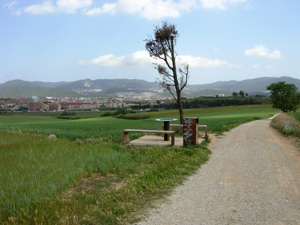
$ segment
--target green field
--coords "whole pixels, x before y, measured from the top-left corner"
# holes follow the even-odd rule
[[[122,143],[122,130],[127,128],[134,129],[161,129],[162,122],[155,122],[155,118],[166,117],[173,117],[179,119],[177,110],[173,110],[171,111],[167,111],[153,112],[150,119],[138,120],[131,120],[119,119],[112,117],[99,117],[77,120],[66,120],[58,119],[53,116],[43,116],[43,114],[38,114],[38,116],[30,116],[25,114],[26,116],[15,115],[5,116],[0,116],[0,130],[21,131],[48,135],[50,134],[54,134],[58,137],[65,137],[73,140],[80,139],[84,140],[91,137],[100,138],[108,142],[112,140],[116,143]],[[224,132],[242,123],[261,118],[266,118],[278,111],[267,105],[260,105],[256,106],[247,106],[229,107],[202,109],[197,109],[185,110],[185,116],[199,117],[199,123],[208,125],[208,130],[211,132]]]
[[[161,129],[161,123],[155,122],[155,118],[166,117],[178,117],[178,111],[151,112],[151,119],[133,120],[119,119],[112,117],[98,117],[76,120],[66,120],[58,119],[54,116],[40,114],[33,116],[29,114],[0,116],[0,223],[15,224],[39,224],[43,223],[52,224],[58,223],[65,224],[75,223],[92,224],[123,224],[132,222],[139,218],[142,210],[154,200],[169,192],[172,187],[180,183],[208,160],[210,152],[204,144],[191,148],[149,147],[132,148],[121,145],[122,139],[122,130],[128,128],[155,129]],[[267,105],[253,106],[229,107],[218,108],[186,110],[185,116],[198,116],[200,124],[207,124],[210,132],[221,133],[241,124],[256,119],[267,118],[278,112]],[[48,134],[54,134],[59,138],[55,140],[46,139]],[[132,134],[131,138],[138,137]]]

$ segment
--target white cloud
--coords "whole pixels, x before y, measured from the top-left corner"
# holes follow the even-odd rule
[[[124,66],[128,66],[132,65],[137,66],[151,65],[154,61],[149,55],[146,51],[137,51],[137,52],[127,55],[119,57],[112,55],[113,54],[101,56],[88,61],[80,61],[80,64],[84,65],[85,64],[93,64],[107,67]]]
[[[8,2],[3,5],[3,7],[5,7],[9,9],[13,9],[15,6],[16,4],[17,6],[17,1],[11,1],[13,2]]]
[[[95,15],[104,14],[112,14],[116,13],[116,7],[117,7],[116,3],[114,4],[106,3],[108,4],[104,4],[102,8],[94,8],[87,11],[86,14],[91,16]]]
[[[58,12],[72,13],[76,13],[78,9],[85,9],[91,6],[93,2],[93,0],[57,0],[54,5],[53,0],[48,0],[44,1],[40,4],[36,4],[26,7],[24,10],[25,13],[34,14],[46,14]]]
[[[257,45],[259,46],[256,46],[252,49],[245,50],[245,55],[248,56],[265,57],[273,59],[276,59],[281,58],[281,54],[280,51],[276,50],[275,50],[271,52],[269,49],[262,45]]]
[[[98,57],[88,61],[80,61],[81,65],[91,64],[98,65],[106,67],[129,66],[148,66],[158,61],[150,57],[147,51],[137,51],[137,52],[127,55],[119,57],[111,54]],[[220,60],[216,59],[213,60],[200,57],[195,57],[187,55],[178,56],[179,63],[185,64],[189,64],[190,68],[211,68],[218,67],[237,68],[238,66],[233,65],[225,61]]]
[[[180,16],[184,13],[188,12],[197,7],[209,8],[226,9],[233,4],[246,2],[248,0],[115,0],[114,2],[106,0],[101,7],[94,7],[93,3],[98,1],[92,0],[44,0],[40,3],[28,6],[23,9],[19,9],[19,12],[23,12],[31,14],[46,14],[59,12],[68,13],[77,13],[78,11],[83,12],[87,15],[92,16],[92,15],[109,14],[121,13],[130,14],[138,14],[142,17],[152,20],[165,18],[169,17],[176,18]],[[8,4],[7,2],[7,6],[12,7],[16,4],[15,1]]]
[[[77,13],[75,12],[79,9],[82,9],[87,8],[91,6],[93,2],[93,0],[57,0],[56,4],[58,9],[63,11],[67,13]]]
[[[200,0],[201,3],[204,8],[215,8],[223,10],[227,9],[229,5],[235,4],[238,3],[243,3],[247,1],[245,0]]]
[[[182,55],[184,56],[178,56],[178,58],[180,58],[182,63],[187,64],[192,68],[206,68],[221,67],[225,67],[230,68],[237,67],[227,62],[222,60],[214,59],[215,60],[199,57],[195,57],[187,55]]]
[[[108,3],[104,4],[101,8],[94,8],[86,12],[87,15],[107,14],[105,13],[111,14],[119,12],[119,13],[134,14],[138,14],[143,17],[149,19],[159,19],[169,17],[175,18],[180,16],[183,13],[189,11],[194,7],[196,7],[196,0],[182,0],[178,1],[168,0],[119,0],[114,3]]]
[[[24,12],[27,13],[36,15],[37,14],[43,14],[54,13],[55,11],[55,7],[52,2],[53,1],[44,1],[40,4],[36,4],[29,6],[24,9]]]
[[[253,63],[252,68],[256,68],[255,69],[259,67],[259,65],[255,64],[254,65]]]

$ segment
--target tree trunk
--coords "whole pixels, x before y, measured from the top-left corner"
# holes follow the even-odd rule
[[[181,95],[181,91],[179,85],[177,76],[176,59],[174,47],[174,40],[172,36],[171,38],[171,49],[170,49],[172,61],[173,68],[172,68],[174,80],[174,85],[176,90],[177,100],[176,99],[177,103],[180,117],[180,124],[183,124],[184,120],[183,106],[182,104]]]
[[[178,103],[180,118],[180,124],[183,124],[184,122],[184,116],[182,103],[180,98],[180,102]]]
[[[183,124],[184,122],[184,118],[183,107],[181,97],[181,93],[180,91],[176,91],[177,93],[177,103],[179,112],[180,120],[180,124]]]

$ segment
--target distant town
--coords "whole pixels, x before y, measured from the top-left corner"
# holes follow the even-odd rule
[[[137,105],[153,105],[159,103],[166,103],[171,101],[171,97],[162,97],[155,94],[151,92],[146,92],[138,94],[136,93],[127,93],[118,93],[115,97],[107,98],[71,97],[41,97],[33,96],[26,98],[0,98],[0,110],[5,111],[21,111],[25,112],[48,111],[56,112],[54,111],[75,110],[73,109],[96,111],[102,108],[104,109],[109,108],[120,108],[129,107]]]

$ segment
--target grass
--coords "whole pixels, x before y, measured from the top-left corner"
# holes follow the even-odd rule
[[[150,112],[151,118],[140,120],[129,120],[110,117],[73,120],[62,120],[50,115],[39,114],[34,116],[27,115],[23,116],[0,116],[0,224],[80,224],[124,224],[134,222],[141,216],[141,212],[151,201],[159,198],[169,192],[171,188],[180,183],[189,175],[193,173],[204,163],[208,160],[210,152],[206,147],[206,142],[202,145],[189,148],[149,147],[145,148],[141,147],[133,148],[121,146],[122,138],[122,130],[127,128],[160,129],[162,124],[153,120],[157,117],[177,117],[178,111]],[[256,119],[269,117],[277,111],[267,106],[245,106],[190,110],[185,111],[185,116],[195,116],[199,117],[200,124],[207,124],[210,132],[224,132],[242,123]],[[54,134],[60,138],[52,140],[47,138],[47,134]]]
[[[300,111],[293,113],[282,113],[276,117],[272,120],[271,125],[273,127],[283,134],[284,136],[288,136],[293,142],[293,143],[298,149],[300,151]]]
[[[282,133],[283,135],[288,136],[293,136],[299,138],[300,138],[300,119],[299,112],[297,113],[282,113],[272,120],[272,121],[271,125]]]
[[[179,119],[177,110],[171,110],[173,111],[147,112],[152,118],[140,120],[133,120],[119,119],[112,117],[99,117],[86,119],[70,120],[63,120],[52,117],[38,116],[31,117],[27,116],[0,116],[0,130],[7,130],[28,132],[48,135],[53,134],[60,138],[64,137],[73,140],[79,139],[84,140],[91,137],[100,138],[107,142],[122,143],[122,131],[125,129],[161,129],[162,123],[160,122],[155,122],[154,118],[167,117],[173,117]],[[262,118],[266,118],[279,111],[273,109],[268,105],[259,105],[257,106],[249,106],[227,107],[204,109],[199,109],[185,110],[185,116],[194,116],[199,117],[199,123],[208,125],[208,132],[221,133],[229,130],[243,123]],[[141,136],[138,134],[133,134],[132,139]],[[144,113],[138,113],[142,115]]]
[[[210,151],[203,146],[193,148],[163,148],[159,147],[145,148],[130,148],[107,143],[96,139],[87,140],[78,144],[66,139],[49,140],[44,136],[19,132],[0,132],[1,145],[0,152],[1,185],[0,199],[0,214],[2,223],[28,224],[33,223],[73,223],[110,224],[122,224],[132,219],[132,213],[144,207],[148,201],[157,198],[166,193],[174,185],[182,182],[185,176],[189,175],[208,159]],[[85,192],[79,191],[85,189],[75,184],[82,177],[90,177],[90,182]],[[122,184],[120,189],[110,188],[111,183]],[[78,191],[71,191],[67,196],[66,191],[71,188]],[[102,179],[93,179],[95,174]]]
[[[296,120],[300,121],[300,112],[298,109],[298,111],[292,114],[292,115]]]

